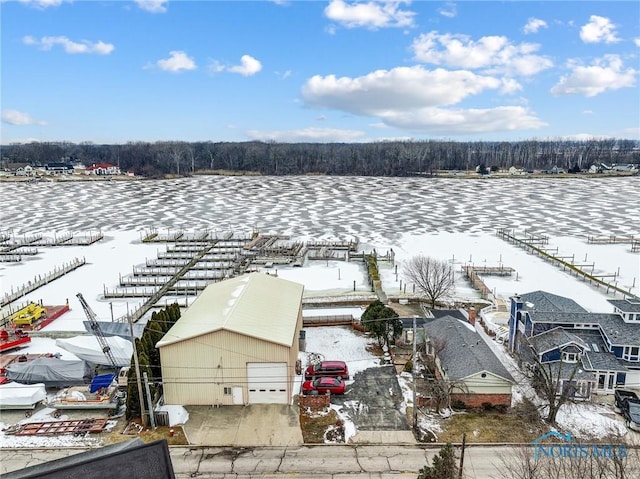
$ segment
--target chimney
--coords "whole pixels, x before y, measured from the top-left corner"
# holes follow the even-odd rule
[[[471,325],[475,325],[476,316],[476,312],[475,307],[471,307],[468,312],[468,315],[469,321]]]

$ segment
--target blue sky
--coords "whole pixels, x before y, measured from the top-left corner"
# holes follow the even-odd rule
[[[607,137],[640,139],[640,95],[638,86],[640,46],[640,3],[633,1],[506,2],[488,1],[435,2],[431,1],[163,1],[1,0],[1,142],[60,141],[106,143],[177,140],[192,141],[361,142],[396,139],[430,139],[512,141],[539,138],[574,138]]]

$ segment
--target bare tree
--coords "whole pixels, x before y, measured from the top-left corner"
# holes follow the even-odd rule
[[[640,457],[638,448],[625,445],[619,437],[612,440],[606,440],[606,445],[581,444],[576,442],[557,444],[546,444],[548,448],[555,447],[555,454],[535,454],[536,445],[530,446],[516,446],[501,457],[498,477],[505,479],[569,479],[636,478],[640,472]]]
[[[414,283],[417,289],[425,295],[430,302],[432,308],[435,308],[436,301],[446,295],[452,292],[455,284],[454,279],[454,272],[452,267],[446,260],[442,260],[420,255],[411,258],[405,266],[404,274],[406,279]]]
[[[550,363],[542,363],[534,352],[533,356],[534,362],[533,377],[532,384],[534,388],[540,395],[544,403],[543,407],[547,408],[546,421],[553,425],[556,425],[556,417],[560,409],[563,405],[574,401],[576,393],[576,389],[574,380],[580,365],[579,361],[572,364],[561,361]]]
[[[422,361],[425,368],[424,376],[426,381],[426,393],[431,399],[431,405],[438,414],[442,407],[451,408],[451,396],[456,391],[463,394],[469,394],[468,386],[463,381],[455,380],[451,380],[444,377],[443,373],[439,370],[436,359],[438,355],[446,346],[446,341],[441,338],[434,338],[429,340],[430,345],[429,350]]]

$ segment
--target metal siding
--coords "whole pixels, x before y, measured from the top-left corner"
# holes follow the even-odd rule
[[[224,395],[224,387],[242,386],[245,402],[248,398],[248,392],[246,371],[248,362],[275,362],[286,363],[290,379],[287,384],[287,395],[291,397],[291,380],[295,374],[295,359],[297,359],[297,340],[291,348],[223,330],[180,342],[162,346],[160,350],[165,399],[166,404],[198,405],[233,404],[233,395]],[[301,313],[298,322],[301,324]]]

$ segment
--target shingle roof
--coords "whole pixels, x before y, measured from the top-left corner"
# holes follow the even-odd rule
[[[509,381],[514,382],[512,377],[493,352],[470,324],[450,316],[445,316],[441,318],[426,321],[424,327],[430,339],[444,342],[444,348],[436,353],[451,380],[459,380],[480,372],[486,371],[501,377]]]
[[[554,313],[550,312],[535,312],[531,313],[531,318],[534,323],[565,324],[569,325],[580,324],[590,324],[599,325],[601,329],[612,345],[626,346],[640,345],[640,324],[625,323],[621,316],[617,314],[581,312],[583,313],[558,312]]]
[[[220,330],[225,330],[287,346],[291,346],[298,338],[294,338],[304,285],[261,273],[251,273],[211,284],[199,295],[174,325],[155,346],[160,347]]]
[[[569,298],[564,297],[543,291],[536,291],[521,295],[521,299],[524,305],[524,309],[531,311],[540,312],[586,312],[586,310],[573,300]]]
[[[640,300],[628,298],[623,300],[615,300],[609,299],[608,302],[619,309],[624,312],[636,313],[640,313]]]
[[[567,363],[559,361],[551,363],[545,363],[544,368],[551,372],[552,377],[566,380],[571,378],[575,380],[579,380],[596,381],[596,374],[588,370],[587,372],[583,358],[582,362],[574,363]]]
[[[583,355],[582,362],[586,369],[596,371],[594,370],[607,371],[628,371],[627,367],[617,358],[612,353],[606,352],[597,352],[589,351]]]
[[[579,345],[582,350],[589,348],[589,347],[581,338],[569,331],[560,327],[555,328],[529,338],[529,342],[536,352],[536,353],[540,354],[571,343],[575,343]]]

